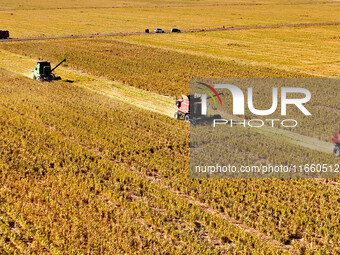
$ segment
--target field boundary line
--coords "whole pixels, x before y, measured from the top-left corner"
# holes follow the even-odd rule
[[[214,215],[222,219],[228,223],[246,232],[247,232],[274,247],[280,250],[287,252],[291,254],[299,254],[295,247],[291,244],[285,245],[256,229],[246,225],[226,215],[224,215],[213,208],[209,205],[203,203],[199,200],[185,194],[167,186],[160,178],[155,178],[155,176],[150,176],[142,173],[134,169],[126,163],[113,159],[109,157],[105,154],[96,149],[91,147],[88,145],[81,142],[74,138],[68,136],[57,130],[53,127],[34,119],[27,115],[19,112],[0,102],[0,106],[1,106],[21,116],[30,121],[63,137],[71,142],[76,144],[94,153],[98,156],[102,157],[109,161],[119,165],[150,182],[155,184],[159,187],[167,190],[182,199],[197,206],[202,210],[208,211],[209,213]]]
[[[296,27],[303,27],[326,26],[333,26],[340,25],[340,22],[327,22],[325,23],[307,23],[285,24],[270,25],[254,26],[242,26],[236,27],[232,26],[219,28],[199,29],[194,29],[182,30],[182,33],[194,33],[205,32],[228,31],[242,30],[263,29],[283,28]],[[90,34],[62,36],[37,37],[25,38],[19,38],[1,39],[0,42],[9,43],[9,42],[24,41],[48,40],[69,39],[93,38],[104,37],[130,36],[150,34],[157,34],[152,31],[150,33],[140,32],[119,32],[100,34],[98,33],[94,34]]]

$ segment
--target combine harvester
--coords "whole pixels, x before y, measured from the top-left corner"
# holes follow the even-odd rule
[[[179,119],[183,119],[184,121],[195,125],[198,122],[203,122],[211,120],[215,118],[219,119],[222,117],[219,115],[214,115],[209,117],[201,114],[202,110],[202,102],[201,95],[197,94],[193,95],[182,95],[182,98],[178,99],[176,99],[175,108],[176,110],[174,114],[174,118]],[[223,93],[218,94],[223,96]],[[208,100],[212,97],[207,97]],[[215,94],[214,97],[216,96]]]
[[[54,70],[59,67],[62,63],[66,61],[66,59],[64,59],[52,69],[51,70],[51,66],[50,62],[44,61],[39,61],[33,71],[33,79],[36,80],[36,79],[42,82],[44,81],[48,81],[49,82],[53,80],[58,80],[62,79],[60,77],[56,77],[53,73]]]
[[[335,146],[333,150],[335,156],[340,157],[340,130],[339,130],[332,139],[332,142],[335,143]]]
[[[182,119],[186,121],[187,122],[193,121],[193,119],[200,117],[201,107],[201,98],[197,97],[196,96],[196,99],[194,95],[182,95],[182,99],[176,99],[175,109],[174,118],[178,119]],[[190,111],[190,104],[194,104],[196,107],[193,108],[197,111],[196,112],[191,114]],[[193,114],[194,115],[196,116],[194,118]]]

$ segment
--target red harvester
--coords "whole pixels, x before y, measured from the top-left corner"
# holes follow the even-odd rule
[[[339,130],[332,139],[332,142],[335,143],[335,146],[333,150],[335,156],[336,156],[340,157],[340,130]]]
[[[182,95],[182,99],[176,99],[176,102],[175,107],[176,111],[173,116],[177,119],[183,119],[187,122],[196,122],[196,119],[200,117],[201,115],[201,98],[199,97],[195,97],[195,95]],[[193,114],[190,111],[190,104],[192,104],[192,110],[194,110]]]

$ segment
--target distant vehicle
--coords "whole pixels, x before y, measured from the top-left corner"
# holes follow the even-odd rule
[[[171,31],[171,33],[179,33],[182,31],[180,29],[176,28],[172,28]]]
[[[153,31],[156,33],[165,33],[165,31],[163,29],[157,28]]]
[[[145,33],[149,33],[149,29],[145,29]]]
[[[340,157],[340,130],[339,130],[332,139],[332,140],[335,145],[334,149],[333,150],[335,156]]]
[[[0,30],[0,39],[8,39],[9,37],[9,31],[7,30]]]

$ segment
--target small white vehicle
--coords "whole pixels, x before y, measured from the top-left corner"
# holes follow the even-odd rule
[[[157,28],[153,31],[156,33],[165,33],[165,31],[163,29]]]

